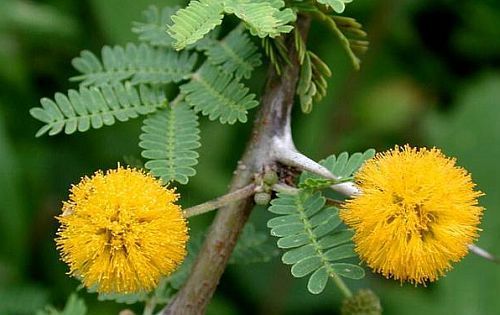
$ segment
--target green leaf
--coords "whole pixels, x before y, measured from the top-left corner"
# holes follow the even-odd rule
[[[317,0],[318,3],[324,4],[331,8],[336,12],[339,13],[343,13],[345,9],[345,5],[346,3],[350,3],[354,0]]]
[[[181,102],[159,111],[154,115],[144,120],[139,146],[144,149],[141,156],[150,160],[145,163],[145,167],[150,170],[152,174],[162,179],[165,184],[171,181],[176,181],[182,184],[186,184],[190,176],[194,176],[196,172],[193,167],[197,164],[199,155],[195,150],[201,146],[200,142],[198,117],[185,103]]]
[[[357,280],[362,279],[365,275],[364,269],[356,265],[351,264],[347,263],[336,263],[332,264],[333,273],[334,272],[341,276],[348,278]]]
[[[242,231],[235,248],[232,253],[229,262],[231,264],[238,264],[242,263],[245,264],[266,262],[277,256],[279,252],[276,248],[270,241],[268,234],[264,232],[256,231],[255,226],[251,223],[247,223]]]
[[[105,125],[108,126],[113,125],[117,120],[123,122],[133,118],[154,112],[159,108],[166,105],[166,99],[163,92],[156,89],[152,89],[142,85],[138,89],[128,84],[118,84],[114,85],[104,85],[99,88],[93,87],[91,88],[81,87],[79,91],[73,90],[69,90],[67,95],[60,93],[56,93],[54,99],[42,98],[40,102],[42,106],[30,109],[30,115],[46,124],[37,132],[36,136],[38,137],[46,133],[52,136],[63,131],[67,134],[71,134],[77,131],[84,132],[91,128],[98,129]]]
[[[83,315],[87,314],[87,308],[83,299],[77,297],[77,295],[73,293],[69,297],[63,310],[61,311],[56,310],[54,307],[50,306],[45,307],[45,309],[37,312],[36,315]]]
[[[308,190],[300,190],[298,194],[291,194],[279,193],[275,199],[271,201],[269,211],[278,215],[269,220],[267,224],[271,229],[271,235],[280,237],[277,242],[278,247],[286,250],[282,257],[282,262],[291,266],[291,272],[294,277],[303,277],[311,274],[308,283],[308,290],[315,295],[324,290],[328,277],[337,278],[341,276],[355,279],[363,276],[364,272],[360,267],[339,261],[357,256],[354,250],[354,245],[351,241],[353,235],[352,231],[339,227],[341,223],[337,208],[325,206],[325,199],[320,193]],[[342,164],[349,165],[347,158],[343,155],[339,158]],[[356,165],[360,162],[357,154],[355,160],[352,165]],[[354,169],[350,164],[349,169]]]
[[[168,26],[168,34],[175,40],[174,47],[179,50],[184,48],[188,45],[195,43],[216,27],[222,23],[224,7],[223,6],[223,1],[215,0],[192,0],[186,8],[178,10],[176,14],[171,17],[173,24]]]
[[[320,293],[325,289],[329,276],[327,269],[325,266],[323,266],[315,271],[311,276],[309,279],[307,287],[309,291],[310,292],[314,294],[319,294]]]
[[[250,93],[248,88],[231,76],[210,65],[205,64],[197,73],[189,83],[185,84],[180,87],[181,91],[185,96],[186,102],[194,108],[196,112],[200,112],[211,120],[219,119],[220,123],[227,123],[232,124],[237,121],[246,122],[249,109],[256,107],[259,103],[255,99],[255,95]]]
[[[308,257],[301,260],[292,266],[291,271],[292,275],[295,277],[303,277],[311,273],[321,267],[323,264],[322,260],[320,256],[313,255],[313,256]]]
[[[140,41],[146,42],[153,46],[172,47],[173,42],[173,38],[168,35],[166,25],[171,22],[171,17],[179,8],[178,6],[172,7],[164,7],[161,11],[155,6],[153,5],[143,12],[145,20],[144,22],[134,22],[133,25],[132,32],[136,33]]]
[[[238,79],[244,78],[249,79],[253,70],[257,67],[261,65],[261,56],[258,52],[257,46],[251,41],[247,33],[243,32],[242,27],[235,27],[222,41],[212,40],[201,46],[208,58],[208,62],[215,66],[219,66],[223,71],[229,74],[233,74]]]
[[[316,55],[310,51],[306,51],[301,66],[299,80],[296,93],[299,97],[301,108],[304,113],[311,113],[314,101],[318,102],[326,95],[327,89],[327,82],[326,77],[331,77],[331,71],[326,63],[323,61]],[[302,43],[302,39],[298,34],[296,37],[300,38],[300,42]],[[302,44],[299,46],[303,46],[306,44]]]
[[[176,83],[189,78],[195,65],[197,59],[197,55],[193,53],[185,52],[178,53],[170,49],[162,48],[156,48],[144,43],[139,45],[128,43],[126,47],[116,46],[112,47],[104,46],[101,52],[101,60],[95,55],[88,51],[83,51],[79,57],[73,59],[72,64],[82,74],[69,79],[72,81],[79,81],[81,86],[101,86],[107,84],[114,84],[126,80],[130,80],[132,85],[145,84],[164,84],[172,82]]]
[[[359,70],[361,65],[361,61],[359,56],[367,51],[369,43],[366,39],[367,33],[362,29],[362,25],[352,18],[339,16],[331,16],[321,12],[320,10],[315,13],[321,18],[339,39],[341,44],[348,55],[355,69]],[[351,37],[346,36],[350,33]],[[355,38],[351,38],[353,34]]]
[[[235,14],[239,18],[245,22],[252,35],[263,38],[268,36],[273,37],[279,36],[282,33],[289,33],[294,27],[288,23],[294,22],[296,18],[295,13],[289,8],[284,8],[285,4],[284,1],[276,0],[271,1],[261,0],[256,0],[252,1],[248,0],[224,0],[224,11],[231,14]]]

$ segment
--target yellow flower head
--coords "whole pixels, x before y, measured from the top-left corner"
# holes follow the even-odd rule
[[[186,254],[186,243],[188,239],[188,229],[181,208],[173,202],[178,201],[175,192],[162,186],[160,181],[138,170],[119,167],[114,170],[110,170],[105,173],[97,172],[90,178],[86,177],[77,185],[72,187],[69,201],[64,203],[62,215],[57,217],[61,225],[58,231],[57,246],[61,253],[62,260],[68,264],[70,269],[69,273],[79,278],[85,286],[94,288],[100,293],[127,293],[153,290],[162,276],[168,276],[182,262]]]
[[[477,198],[482,194],[474,189],[475,185],[467,171],[455,165],[455,160],[446,157],[437,149],[415,149],[407,145],[403,148],[397,147],[366,162],[356,175],[356,181],[360,188],[361,194],[347,201],[340,214],[345,223],[355,230],[354,240],[359,257],[376,271],[387,277],[418,284],[435,280],[451,268],[451,262],[457,262],[467,254],[469,245],[478,237],[478,226],[484,208],[478,206]]]

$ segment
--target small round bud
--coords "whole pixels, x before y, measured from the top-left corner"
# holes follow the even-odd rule
[[[261,205],[263,206],[269,204],[269,203],[271,200],[271,195],[268,193],[263,192],[259,192],[254,195],[254,200],[257,205]]]
[[[374,292],[368,289],[362,289],[357,292],[349,298],[344,299],[341,310],[341,315],[382,315],[382,309],[379,298],[377,296]]]
[[[270,186],[271,186],[277,183],[279,179],[277,174],[276,173],[276,172],[269,170],[270,171],[266,171],[263,177],[263,179],[264,183]]]

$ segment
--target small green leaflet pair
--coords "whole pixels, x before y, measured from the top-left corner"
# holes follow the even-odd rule
[[[144,121],[139,146],[143,149],[142,156],[147,159],[145,167],[165,182],[176,181],[184,185],[196,173],[194,167],[198,162],[197,150],[200,146],[198,113],[225,124],[247,121],[248,111],[258,105],[255,94],[251,93],[241,80],[250,78],[253,69],[261,65],[261,55],[242,25],[238,26],[222,39],[217,39],[217,29],[197,43],[178,53],[172,48],[173,39],[166,33],[165,24],[178,9],[149,7],[144,13],[146,21],[134,23],[133,29],[142,43],[130,43],[124,46],[104,46],[99,57],[89,51],[83,51],[79,57],[73,59],[72,64],[80,73],[69,80],[79,82],[80,87],[64,93],[56,93],[53,99],[43,98],[40,106],[29,110],[32,116],[45,124],[35,135],[83,132],[150,114]],[[178,86],[180,92],[172,102],[167,99],[167,92],[172,90],[173,85]]]
[[[271,205],[268,210],[277,215],[267,222],[271,235],[278,237],[277,246],[285,251],[282,257],[282,262],[288,265],[292,265],[291,270],[292,275],[299,278],[310,275],[307,286],[309,291],[314,294],[319,294],[324,290],[329,278],[337,282],[339,277],[354,279],[360,279],[364,277],[364,270],[359,266],[351,263],[345,259],[357,257],[352,241],[353,231],[342,226],[342,222],[338,215],[339,209],[329,205],[321,190],[333,184],[323,182],[321,177],[304,171],[301,176],[299,184],[300,189],[298,194],[291,194],[279,193],[275,199],[271,201]],[[344,152],[337,157],[333,155],[319,163],[325,167],[340,178],[347,178],[352,176],[363,164],[367,160],[374,156],[375,151],[371,149],[361,153],[356,153],[350,156]]]

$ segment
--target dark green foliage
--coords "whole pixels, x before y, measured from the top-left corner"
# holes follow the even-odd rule
[[[241,264],[260,263],[267,262],[278,255],[279,251],[270,241],[270,239],[267,233],[261,231],[257,231],[252,223],[247,223],[243,229],[236,245],[230,258],[229,263],[234,264]]]
[[[133,25],[132,32],[136,33],[140,41],[146,42],[153,46],[172,47],[173,39],[167,33],[167,24],[171,22],[171,17],[180,7],[165,7],[160,10],[155,6],[151,6],[142,13],[145,18],[145,22],[134,22]]]
[[[187,184],[189,176],[194,176],[196,172],[193,167],[197,164],[199,155],[195,150],[200,147],[199,125],[197,115],[188,107],[186,103],[182,102],[168,107],[160,111],[145,120],[142,129],[139,146],[144,149],[142,152],[143,157],[150,160],[144,165],[154,175],[162,179],[163,183],[167,183],[174,180],[182,184]]]
[[[368,289],[362,289],[349,298],[344,299],[341,310],[341,315],[382,315],[382,307],[379,299],[377,295],[372,291]]]
[[[96,129],[114,124],[117,120],[122,122],[143,115],[151,113],[162,107],[166,106],[167,102],[164,93],[160,90],[148,88],[142,84],[138,89],[127,83],[126,84],[104,85],[99,88],[95,87],[81,87],[79,91],[69,90],[67,95],[56,93],[54,99],[42,98],[40,102],[42,106],[30,109],[30,115],[46,124],[36,134],[37,138],[46,133],[52,136],[63,131],[67,134],[71,134],[77,131],[83,132],[92,128]]]
[[[69,297],[63,310],[60,311],[51,306],[47,306],[44,310],[37,311],[36,315],[83,315],[87,314],[87,308],[83,299],[77,297],[77,295],[73,293]]]
[[[292,265],[291,272],[293,276],[298,277],[310,276],[308,283],[308,290],[314,294],[320,294],[324,289],[329,277],[336,278],[340,276],[353,279],[360,279],[364,277],[364,270],[360,267],[344,261],[344,259],[355,257],[354,246],[351,242],[352,231],[341,228],[341,221],[338,215],[338,208],[325,206],[325,199],[321,194],[303,190],[295,195],[280,193],[271,203],[269,211],[278,215],[268,221],[267,225],[271,230],[271,235],[279,237],[277,246],[286,250],[282,257],[283,263]]]
[[[110,83],[112,84],[126,80],[130,80],[132,85],[143,84],[164,84],[172,82],[177,82],[189,78],[197,59],[197,55],[186,52],[177,53],[170,49],[160,48],[153,47],[144,43],[139,45],[129,43],[126,47],[116,46],[115,47],[103,46],[101,54],[101,60],[91,52],[87,51],[83,51],[80,57],[73,59],[72,65],[83,74],[71,78],[72,81],[81,81],[81,86],[99,86]]]
[[[248,110],[257,106],[258,102],[255,99],[255,95],[250,93],[248,88],[231,76],[215,67],[205,64],[196,74],[190,82],[181,86],[181,91],[185,96],[186,102],[194,108],[196,112],[200,112],[211,120],[219,119],[220,123],[227,123],[232,124],[237,121],[246,122]]]

